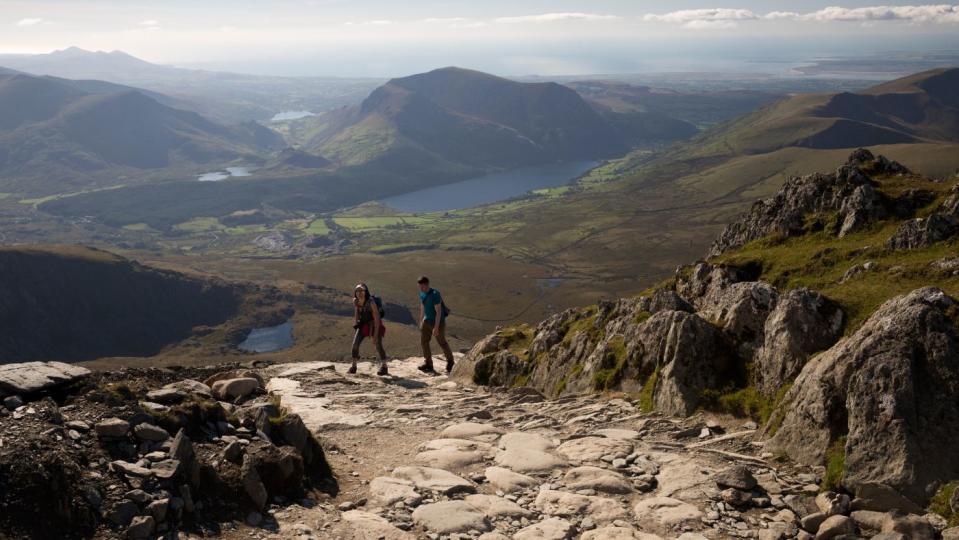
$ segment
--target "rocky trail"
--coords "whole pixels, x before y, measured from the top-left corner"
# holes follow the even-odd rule
[[[375,377],[370,363],[356,375],[345,374],[347,365],[321,362],[272,366],[263,373],[268,391],[280,396],[282,405],[301,416],[308,427],[319,435],[339,484],[336,497],[313,508],[287,509],[274,513],[277,531],[249,530],[251,537],[372,539],[431,538],[604,539],[617,538],[792,538],[799,532],[797,512],[810,515],[810,498],[819,492],[817,471],[782,468],[751,439],[757,426],[730,418],[706,418],[700,415],[680,420],[642,413],[630,398],[594,394],[567,396],[550,402],[529,387],[501,391],[463,386],[443,376],[429,377],[415,370],[416,358],[391,362],[391,377]]]

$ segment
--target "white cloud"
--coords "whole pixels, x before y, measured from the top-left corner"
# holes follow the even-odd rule
[[[16,23],[16,26],[21,27],[27,27],[34,26],[43,22],[44,22],[44,18],[23,18]]]
[[[648,22],[664,22],[678,24],[686,28],[695,29],[728,28],[735,27],[737,22],[753,20],[782,20],[828,22],[838,21],[843,22],[903,21],[913,23],[959,23],[959,5],[940,4],[939,5],[873,6],[854,8],[834,6],[807,13],[801,13],[789,11],[774,11],[761,15],[747,9],[717,8],[681,10],[660,14],[648,13],[641,18]]]
[[[137,23],[141,26],[147,27],[154,26],[158,26],[159,24],[158,20],[152,19],[147,19],[149,20],[144,20]]]
[[[680,23],[688,23],[700,21],[732,21],[753,20],[759,18],[753,11],[745,9],[719,8],[710,8],[708,9],[698,9],[682,10],[661,14],[647,14],[642,18],[646,21]]]
[[[764,19],[775,20],[782,20],[797,19],[801,18],[801,14],[796,12],[784,11],[776,11],[765,14],[763,17]]]
[[[905,21],[917,23],[952,23],[959,22],[959,6],[953,5],[942,4],[934,5],[877,6],[854,8],[847,8],[836,6],[829,7],[800,16],[803,20],[822,21],[850,21],[854,22],[871,21]]]
[[[503,23],[542,23],[568,21],[605,21],[622,19],[615,15],[598,14],[577,12],[559,12],[557,13],[547,13],[535,15],[500,17],[495,19],[496,22]]]
[[[698,9],[680,10],[663,14],[646,14],[642,20],[649,22],[663,22],[679,24],[684,28],[695,30],[727,29],[737,27],[739,21],[757,20],[759,16],[754,12],[747,9],[719,8],[709,8],[707,9]]]

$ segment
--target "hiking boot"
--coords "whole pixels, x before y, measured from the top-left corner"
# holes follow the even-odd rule
[[[351,366],[347,371],[348,374],[356,374],[357,372],[357,366],[355,363],[351,365]]]
[[[446,373],[449,374],[450,374],[453,369],[454,365],[454,362],[452,361],[447,361],[446,366]]]
[[[383,365],[382,364],[377,372],[378,377],[379,376],[388,376],[389,374],[386,364]]]
[[[433,375],[437,374],[432,364],[433,363],[425,363],[417,367],[417,369],[422,372]]]

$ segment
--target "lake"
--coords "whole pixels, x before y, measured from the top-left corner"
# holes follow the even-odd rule
[[[454,183],[429,188],[383,199],[379,201],[399,211],[417,213],[447,211],[473,207],[513,198],[535,190],[564,185],[581,176],[599,163],[591,161],[581,161],[522,168],[500,173],[491,174]]]
[[[215,171],[198,175],[197,180],[201,182],[213,182],[225,180],[231,177],[246,177],[252,175],[252,170],[248,167],[228,167],[221,171]]]
[[[244,351],[257,353],[274,352],[292,347],[294,343],[293,334],[292,336],[293,327],[291,322],[288,321],[284,323],[273,327],[259,328],[252,330],[245,340],[237,347]]]
[[[316,114],[310,111],[304,111],[284,111],[276,114],[271,118],[270,122],[278,122],[294,120],[301,119],[306,117],[315,116]]]

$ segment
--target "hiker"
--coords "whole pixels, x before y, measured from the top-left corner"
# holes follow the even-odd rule
[[[387,358],[382,342],[386,329],[382,319],[384,313],[381,300],[370,293],[368,286],[364,283],[360,283],[355,287],[353,300],[354,308],[355,333],[352,345],[352,364],[347,373],[354,375],[357,371],[357,361],[359,357],[359,348],[364,338],[371,337],[376,348],[381,362],[377,375],[382,376],[388,375]]]
[[[446,319],[449,315],[449,310],[445,304],[439,291],[430,287],[429,277],[423,276],[417,280],[420,289],[421,309],[421,343],[424,359],[424,363],[417,369],[427,373],[435,374],[430,346],[430,341],[434,336],[444,353],[447,361],[446,366],[446,372],[450,374],[454,365],[454,359],[452,351],[445,337]]]

